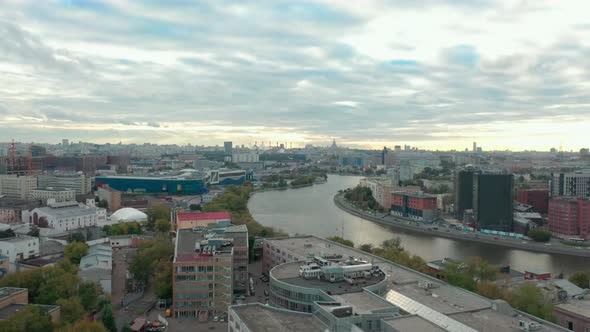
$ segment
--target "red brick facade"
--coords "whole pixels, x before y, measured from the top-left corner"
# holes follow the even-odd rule
[[[548,210],[549,193],[549,189],[517,189],[516,194],[516,200],[520,203],[530,205],[534,207],[535,211],[539,213],[546,214]]]

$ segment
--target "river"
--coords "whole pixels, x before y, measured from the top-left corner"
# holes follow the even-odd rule
[[[248,206],[254,218],[264,226],[270,226],[291,235],[308,234],[323,237],[338,235],[353,241],[357,246],[368,242],[377,246],[385,240],[399,236],[405,249],[429,261],[448,257],[458,259],[463,259],[472,256],[479,256],[494,264],[510,264],[512,268],[520,271],[533,269],[549,271],[555,275],[562,273],[568,275],[581,269],[590,270],[590,259],[563,255],[536,253],[484,244],[434,237],[402,231],[368,221],[344,212],[334,205],[333,196],[338,190],[356,186],[361,177],[351,176],[329,175],[327,182],[310,187],[280,191],[272,191],[257,193],[250,200]]]

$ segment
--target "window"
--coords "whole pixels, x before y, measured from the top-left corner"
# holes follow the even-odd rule
[[[573,331],[574,329],[574,325],[572,321],[567,321],[568,329]]]

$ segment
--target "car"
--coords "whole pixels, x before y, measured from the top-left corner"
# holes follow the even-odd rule
[[[499,240],[499,237],[496,236],[492,239],[496,240]]]
[[[545,246],[551,246],[551,243],[545,243]]]
[[[525,241],[522,241],[523,244],[527,244],[529,242]]]
[[[219,317],[218,316],[214,316],[213,320],[214,322],[218,322],[219,321]]]

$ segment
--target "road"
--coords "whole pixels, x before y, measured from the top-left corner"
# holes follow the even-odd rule
[[[467,232],[449,228],[441,227],[437,230],[427,229],[430,225],[402,218],[388,215],[384,216],[377,216],[361,210],[344,200],[343,194],[338,194],[334,196],[334,202],[337,207],[349,213],[364,219],[395,228],[417,233],[428,234],[433,236],[465,241],[484,243],[529,251],[585,257],[590,257],[590,248],[584,248],[578,249],[574,247],[564,245],[557,241],[552,241],[549,245],[542,243],[493,235],[484,234],[479,232]]]

